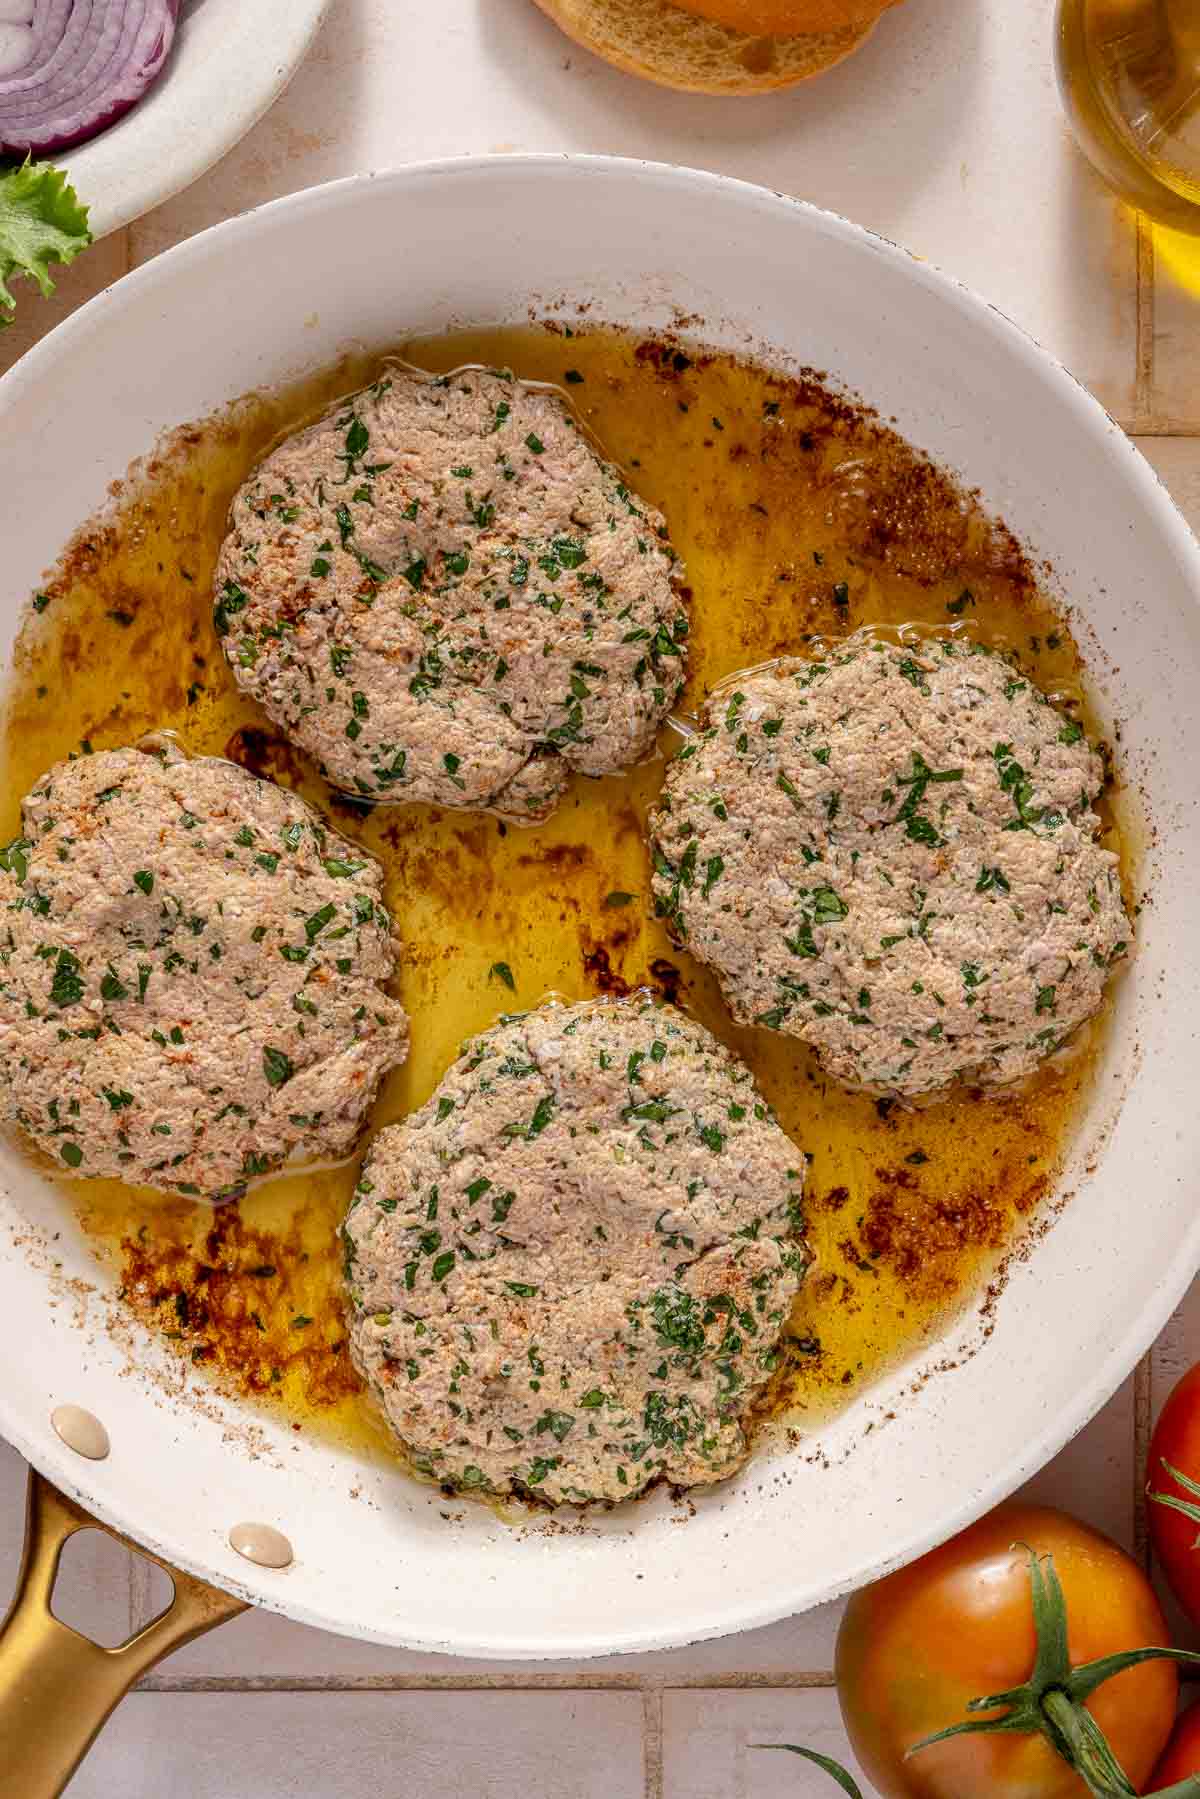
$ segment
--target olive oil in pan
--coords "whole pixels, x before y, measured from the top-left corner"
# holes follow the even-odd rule
[[[537,828],[423,807],[373,809],[331,792],[235,687],[211,628],[211,576],[232,493],[271,441],[377,373],[382,359],[358,358],[279,396],[250,396],[219,417],[175,434],[100,522],[82,533],[36,602],[17,647],[2,729],[8,835],[17,834],[19,798],[49,764],[71,753],[129,744],[151,729],[173,729],[192,753],[221,754],[299,789],[385,864],[389,902],[404,940],[397,985],[413,1022],[411,1057],[385,1084],[371,1122],[376,1129],[424,1101],[465,1038],[552,992],[571,999],[647,986],[681,1003],[748,1061],[785,1128],[810,1157],[807,1216],[817,1263],[796,1305],[788,1356],[771,1401],[800,1424],[828,1413],[939,1330],[975,1294],[1019,1225],[1051,1188],[1095,1080],[1106,1014],[1019,1091],[959,1094],[914,1111],[841,1091],[793,1039],[732,1025],[714,982],[650,917],[643,819],[661,784],[662,756],[622,778],[574,781],[558,814]],[[1089,716],[1075,643],[1008,534],[873,416],[820,386],[728,358],[600,330],[532,327],[408,342],[405,359],[440,371],[475,362],[558,384],[637,490],[665,511],[691,587],[693,623],[685,713],[733,671],[870,624],[968,630],[1017,651],[1036,680]],[[365,1451],[385,1442],[347,1357],[336,1229],[355,1179],[353,1165],[285,1175],[219,1212],[106,1182],[67,1183],[82,1224],[130,1305],[198,1367],[238,1392],[281,1403],[297,1428],[317,1429]]]

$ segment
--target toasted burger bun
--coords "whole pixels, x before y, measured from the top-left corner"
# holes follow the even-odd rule
[[[697,93],[751,95],[787,87],[823,72],[858,49],[875,26],[876,16],[830,30],[811,30],[779,36],[732,28],[697,16],[668,0],[536,0],[536,4],[574,41],[624,71],[671,88]],[[784,10],[783,0],[761,0],[763,9]],[[735,0],[712,0],[712,4],[735,9]],[[742,0],[743,11],[759,5],[759,0]],[[813,0],[818,7],[828,0]]]
[[[673,4],[698,17],[745,33],[777,36],[837,32],[848,26],[865,24],[873,20],[899,0],[672,0]]]

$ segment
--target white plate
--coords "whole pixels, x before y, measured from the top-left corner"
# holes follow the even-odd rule
[[[120,229],[188,186],[238,143],[278,97],[304,59],[332,0],[184,0],[175,42],[166,70],[142,101],[110,129],[54,161],[67,170],[81,200],[90,207],[89,224],[96,240]]]
[[[383,1642],[499,1657],[584,1656],[661,1647],[755,1626],[835,1596],[943,1540],[1028,1478],[1099,1408],[1160,1330],[1200,1262],[1200,978],[1195,897],[1200,888],[1200,797],[1195,746],[1200,674],[1200,550],[1147,464],[1092,398],[1013,324],[948,278],[851,224],[789,199],[714,175],[600,158],[516,157],[452,161],[357,178],[292,196],[203,233],[139,269],[62,324],[0,381],[0,487],[5,507],[0,655],[6,655],[25,597],[70,534],[157,433],[263,385],[329,362],[354,341],[377,346],[458,322],[518,321],[561,295],[646,333],[699,314],[707,340],[830,371],[983,495],[1058,573],[1106,720],[1120,720],[1122,773],[1142,793],[1151,828],[1144,875],[1152,890],[1094,1105],[1063,1183],[1075,1196],[1009,1282],[978,1354],[958,1356],[956,1333],[873,1387],[797,1450],[764,1447],[738,1478],[698,1498],[686,1522],[665,1496],[560,1530],[512,1530],[481,1508],[456,1504],[271,1419],[249,1443],[247,1414],[232,1404],[197,1404],[155,1382],[164,1348],[137,1337],[132,1362],[103,1330],[104,1306],[67,1282],[97,1275],[64,1202],[16,1155],[0,1153],[0,1428],[45,1473],[169,1559],[296,1619]],[[284,1573],[252,1569],[228,1547],[227,1530],[244,1518],[275,1524],[294,1542],[297,1561]],[[65,1400],[88,1406],[109,1427],[112,1456],[83,1465],[52,1433],[50,1409]],[[921,1382],[921,1371],[942,1359],[958,1365]]]

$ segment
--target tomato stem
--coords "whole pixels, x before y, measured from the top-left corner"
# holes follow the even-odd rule
[[[905,1760],[933,1744],[967,1734],[1040,1734],[1081,1779],[1092,1799],[1137,1799],[1137,1792],[1113,1752],[1097,1720],[1086,1707],[1086,1699],[1112,1676],[1146,1662],[1165,1659],[1193,1665],[1200,1664],[1200,1654],[1164,1647],[1148,1647],[1116,1653],[1073,1668],[1069,1660],[1066,1599],[1051,1554],[1041,1557],[1024,1544],[1028,1558],[1036,1645],[1034,1665],[1029,1679],[1023,1686],[968,1702],[968,1717],[922,1739],[905,1751]],[[793,1745],[758,1746],[785,1748],[826,1770],[852,1799],[862,1799],[850,1773],[832,1759]],[[1193,1775],[1161,1792],[1158,1799],[1200,1799],[1200,1775]]]
[[[933,1743],[959,1735],[1007,1732],[1041,1734],[1078,1775],[1096,1799],[1136,1799],[1136,1792],[1084,1702],[1098,1687],[1118,1673],[1147,1661],[1166,1659],[1189,1664],[1200,1663],[1200,1655],[1161,1646],[1121,1652],[1072,1668],[1068,1654],[1066,1601],[1051,1555],[1039,1558],[1031,1548],[1023,1544],[1028,1556],[1036,1646],[1035,1663],[1029,1680],[1021,1688],[968,1702],[967,1713],[1003,1711],[999,1716],[966,1719],[921,1740],[906,1752],[906,1759]],[[1200,1799],[1200,1777],[1172,1789],[1175,1799]]]
[[[1137,1799],[1136,1791],[1116,1759],[1099,1726],[1089,1712],[1061,1688],[1053,1688],[1041,1698],[1041,1709],[1052,1726],[1056,1746],[1080,1776],[1095,1799]]]
[[[1166,1493],[1147,1488],[1147,1496],[1153,1501],[1181,1513],[1195,1522],[1200,1523],[1200,1506]],[[1161,1465],[1171,1478],[1187,1492],[1200,1496],[1200,1485],[1161,1457]],[[1200,1534],[1191,1547],[1200,1547]]]

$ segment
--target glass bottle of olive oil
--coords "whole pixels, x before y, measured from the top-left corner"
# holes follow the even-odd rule
[[[1130,203],[1166,223],[1200,234],[1200,0],[1059,0],[1056,41],[1058,76],[1065,106],[1081,146],[1100,172]]]

